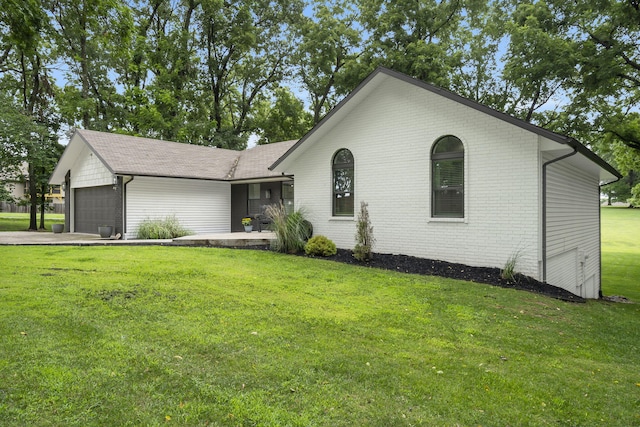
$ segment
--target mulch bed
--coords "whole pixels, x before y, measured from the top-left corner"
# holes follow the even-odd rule
[[[404,255],[382,254],[375,253],[369,262],[361,262],[355,259],[350,250],[339,249],[335,256],[322,258],[348,264],[395,271],[406,273],[443,277],[527,291],[536,293],[566,301],[580,303],[587,302],[584,298],[575,295],[564,289],[540,282],[530,277],[517,274],[513,281],[506,280],[500,277],[500,268],[475,267],[459,264],[420,258]]]
[[[514,280],[506,280],[501,277],[499,268],[477,267],[404,255],[384,254],[374,253],[371,260],[365,262],[361,262],[355,259],[351,250],[338,249],[336,255],[327,257],[314,257],[308,256],[303,252],[296,254],[298,256],[330,260],[347,264],[394,271],[405,273],[434,276],[449,278],[532,292],[568,302],[585,303],[585,299],[566,290],[552,285],[540,282],[530,277],[519,274],[515,275]],[[268,246],[254,246],[252,247],[239,247],[236,249],[270,250]]]

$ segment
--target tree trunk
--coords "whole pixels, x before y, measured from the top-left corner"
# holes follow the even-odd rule
[[[39,229],[44,230],[45,228],[45,216],[46,204],[45,206],[46,199],[45,195],[47,192],[47,186],[46,184],[42,184],[40,190],[41,197],[40,200],[40,222]],[[41,172],[44,174],[44,171]]]
[[[38,200],[37,195],[36,176],[35,169],[32,164],[29,164],[28,172],[29,174],[29,183],[30,205],[30,218],[29,231],[37,231],[37,204]]]

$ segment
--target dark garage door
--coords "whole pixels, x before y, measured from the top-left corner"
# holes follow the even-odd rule
[[[101,186],[97,187],[79,188],[75,189],[75,195],[74,199],[75,207],[74,211],[75,223],[75,232],[98,234],[98,225],[108,225],[115,226],[116,191],[114,191],[112,186]]]

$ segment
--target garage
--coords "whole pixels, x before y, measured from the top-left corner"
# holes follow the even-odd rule
[[[112,235],[127,239],[136,238],[139,225],[144,221],[175,217],[181,225],[194,234],[227,233],[231,230],[231,183],[242,185],[254,184],[258,198],[251,200],[257,203],[278,202],[280,195],[280,181],[291,180],[290,176],[270,171],[268,167],[296,141],[258,146],[248,150],[238,151],[86,130],[76,129],[50,179],[50,183],[63,183],[67,192],[65,221],[70,232],[97,234],[99,225],[113,226]],[[239,225],[249,203],[245,197],[237,203],[244,209],[237,212],[234,221]]]
[[[106,186],[102,186],[82,188],[76,188],[74,191],[74,204],[75,232],[98,234],[98,225],[114,225],[114,221],[117,201],[116,192],[110,184]]]

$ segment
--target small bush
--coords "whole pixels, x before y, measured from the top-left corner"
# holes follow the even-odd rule
[[[191,232],[185,228],[181,226],[175,215],[167,217],[164,220],[158,219],[153,220],[149,219],[144,220],[140,225],[138,229],[137,236],[138,239],[171,239],[184,236],[191,234]]]
[[[334,255],[337,253],[337,249],[335,243],[326,237],[321,235],[313,237],[309,239],[304,248],[306,254],[314,256],[325,256],[325,257]]]
[[[297,210],[289,214],[287,214],[283,203],[269,205],[266,209],[266,214],[272,219],[272,230],[276,236],[276,239],[272,240],[271,247],[275,251],[287,253],[296,253],[303,250],[306,242],[312,235],[313,229],[311,223],[304,218],[304,214],[301,210]]]
[[[353,256],[360,261],[367,261],[371,259],[372,255],[372,249],[376,239],[373,236],[373,228],[370,221],[368,210],[368,204],[363,201],[361,203],[361,208],[358,217],[355,241],[356,239],[356,245],[353,251]]]

